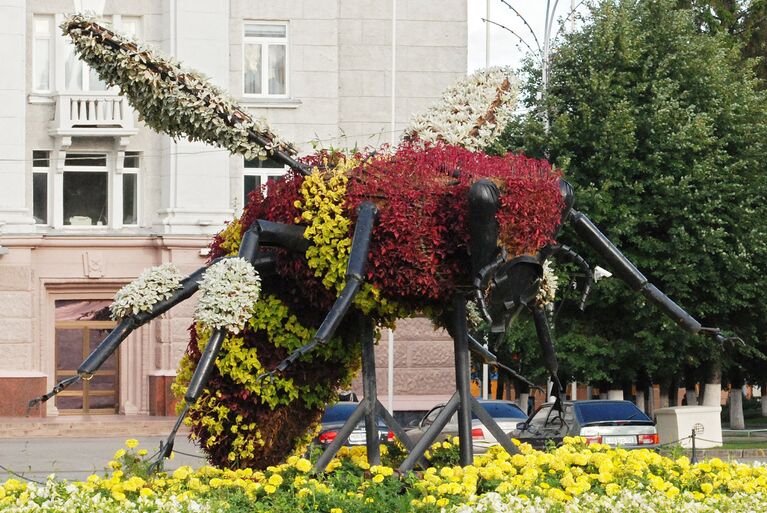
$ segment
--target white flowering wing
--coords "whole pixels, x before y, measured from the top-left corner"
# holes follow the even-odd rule
[[[170,298],[175,290],[180,287],[183,276],[179,269],[172,263],[167,263],[146,270],[135,280],[122,288],[115,294],[114,300],[110,307],[112,318],[116,320],[141,312],[150,312],[154,304],[162,300]]]
[[[158,131],[167,133],[174,137],[185,137],[213,144],[250,158],[267,156],[266,151],[277,149],[290,154],[297,153],[293,146],[278,137],[265,121],[251,118],[230,96],[210,82],[198,72],[181,68],[178,62],[161,56],[156,52],[84,15],[76,14],[65,20],[61,27],[65,36],[71,38],[78,56],[97,72],[100,78],[110,85],[117,85],[146,124]],[[259,140],[251,136],[250,131],[254,132]]]
[[[405,132],[405,137],[431,142],[441,141],[451,144],[459,145],[474,151],[485,148],[498,138],[509,121],[516,107],[518,91],[517,80],[512,74],[509,68],[493,67],[475,73],[463,79],[445,91],[440,101],[429,109],[426,113],[414,116]]]
[[[195,314],[196,319],[205,326],[211,329],[225,329],[233,333],[238,333],[252,315],[260,293],[260,280],[258,274],[250,263],[242,258],[232,258],[222,260],[211,266],[204,274],[199,284],[201,295]]]

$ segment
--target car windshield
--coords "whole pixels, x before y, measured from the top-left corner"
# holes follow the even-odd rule
[[[327,408],[322,417],[321,422],[322,424],[343,423],[350,417],[357,407],[359,403],[353,402],[339,402]],[[380,428],[385,424],[382,417],[378,415],[377,422]]]
[[[581,424],[585,424],[601,422],[622,421],[630,420],[642,422],[651,422],[650,418],[642,412],[633,404],[629,402],[595,402],[580,403],[576,405],[577,416]]]
[[[482,405],[492,418],[504,418],[525,419],[528,417],[517,406],[507,403],[479,403]],[[477,419],[476,415],[472,415],[472,419]]]
[[[357,406],[357,403],[338,403],[328,408],[327,408],[322,418],[321,423],[326,423],[343,422],[351,416]]]

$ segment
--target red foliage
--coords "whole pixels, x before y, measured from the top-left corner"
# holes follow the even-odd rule
[[[429,302],[449,301],[456,287],[470,283],[470,266],[467,248],[469,239],[467,220],[469,187],[481,178],[491,179],[500,188],[502,205],[496,216],[500,226],[500,242],[512,256],[533,253],[552,240],[559,221],[563,204],[558,185],[559,176],[547,162],[516,155],[493,157],[459,147],[440,144],[424,148],[419,144],[403,144],[392,153],[379,155],[367,161],[354,170],[347,191],[348,209],[353,213],[361,202],[371,200],[378,204],[380,212],[371,243],[368,278],[388,297],[422,308]]]
[[[406,143],[392,151],[362,157],[362,163],[350,173],[345,207],[352,220],[356,221],[356,209],[362,201],[375,201],[380,213],[372,237],[367,278],[387,297],[415,312],[429,308],[437,315],[450,302],[456,289],[470,284],[471,268],[468,252],[469,234],[467,224],[469,187],[478,180],[486,177],[497,184],[501,193],[501,207],[497,215],[500,228],[500,242],[511,256],[534,252],[551,241],[559,222],[563,204],[558,185],[559,176],[547,162],[519,156],[494,157],[443,144],[425,147]],[[263,466],[280,462],[309,423],[318,420],[320,409],[303,407],[302,402],[273,410],[215,369],[207,388],[221,392],[221,400],[233,413],[243,415],[244,423],[256,422],[267,442],[251,460],[232,463],[226,459],[234,436],[230,433],[208,450],[211,461],[219,465]],[[274,295],[284,301],[302,325],[316,329],[335,301],[335,292],[326,289],[308,266],[304,255],[292,254],[280,249],[269,249],[278,255],[277,276],[262,276],[262,293]],[[253,193],[240,221],[245,230],[257,219],[293,224],[300,213],[293,203],[300,198],[302,177],[290,172],[284,179],[271,183],[268,198],[259,191]],[[303,360],[283,373],[300,383],[326,383],[330,394],[344,375],[347,362],[340,356],[325,361]],[[243,333],[247,347],[257,347],[260,360],[269,368],[286,356],[285,349],[274,347],[263,333],[246,329]],[[351,346],[358,340],[351,321],[342,323],[337,332]],[[318,164],[340,157],[334,154],[320,154],[306,159],[309,163]],[[211,259],[224,254],[220,235],[213,240]],[[204,446],[211,434],[199,422],[194,429]],[[195,363],[200,357],[194,335],[187,352]],[[198,420],[199,412],[193,412],[192,417]]]

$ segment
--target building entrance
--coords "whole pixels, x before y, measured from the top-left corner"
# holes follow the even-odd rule
[[[78,366],[116,325],[110,318],[108,306],[112,302],[108,300],[81,300],[55,300],[55,347],[56,381],[74,375]],[[57,395],[55,403],[60,415],[85,414],[113,414],[118,412],[119,356],[116,351],[95,374],[91,380],[80,382]]]

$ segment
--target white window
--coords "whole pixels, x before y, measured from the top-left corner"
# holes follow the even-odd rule
[[[286,97],[288,93],[288,28],[286,23],[268,22],[246,22],[244,26],[243,55],[243,90],[245,95],[252,96],[277,96]]]
[[[107,155],[103,153],[75,153],[67,152],[64,167],[62,192],[63,196],[63,225],[68,226],[109,226],[109,174],[107,166]]]
[[[49,92],[52,88],[52,71],[53,63],[52,59],[53,51],[53,40],[52,33],[54,20],[53,16],[43,15],[35,15],[33,21],[33,67],[32,87],[34,91],[41,92]]]
[[[50,166],[50,151],[35,150],[33,153],[33,160],[32,164],[33,170],[33,214],[36,224],[48,224],[49,215],[48,208],[48,194],[49,186],[48,186]]]
[[[138,193],[140,158],[140,153],[133,151],[126,151],[124,159],[122,177],[122,225],[133,226],[138,225]]]
[[[260,189],[265,185],[264,195],[268,194],[268,183],[284,175],[286,171],[286,166],[268,158],[263,160],[258,159],[248,160],[244,160],[243,187],[243,207],[249,203],[250,193]]]
[[[63,19],[63,15],[34,15],[33,20],[32,54],[33,58],[32,73],[32,90],[39,93],[46,93],[54,91],[106,91],[107,85],[99,79],[98,75],[77,57],[70,39],[60,33],[57,24]],[[101,20],[107,24],[113,24],[116,30],[130,36],[141,37],[141,16],[103,16]]]
[[[66,41],[64,48],[64,91],[106,91],[107,85],[99,78],[97,73],[93,70],[78,57],[74,50],[74,46],[71,42],[68,37],[61,35]],[[109,17],[103,21],[109,22]]]

